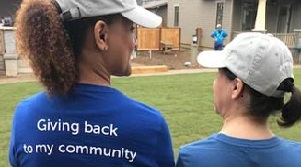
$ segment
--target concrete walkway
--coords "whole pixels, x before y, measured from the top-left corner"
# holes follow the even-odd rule
[[[167,72],[146,73],[142,74],[134,74],[129,77],[149,76],[153,76],[166,75],[185,74],[197,73],[208,72],[215,72],[218,70],[216,69],[198,68],[196,69],[188,69],[174,70],[170,70]],[[0,77],[0,84],[13,83],[28,82],[32,82],[36,81],[36,80],[33,74],[21,74],[16,77]],[[301,65],[297,65],[293,68],[301,68]]]
[[[215,69],[204,69],[201,68],[197,69],[188,69],[174,70],[170,70],[167,72],[161,72],[149,73],[137,74],[133,74],[129,77],[149,76],[158,75],[172,75],[179,74],[196,73],[207,72],[211,72],[218,71]],[[0,76],[0,84],[12,83],[29,82],[33,82],[37,80],[33,74],[20,74],[16,77],[10,77]]]

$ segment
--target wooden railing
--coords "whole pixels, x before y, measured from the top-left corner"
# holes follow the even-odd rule
[[[275,37],[279,39],[284,42],[284,43],[290,50],[293,56],[295,64],[301,64],[301,49],[300,42],[301,44],[301,39],[298,39],[298,33],[269,33],[271,34]],[[232,33],[232,40],[240,33],[242,33],[243,32],[235,31],[233,32]]]
[[[294,49],[296,46],[296,34],[294,33],[269,33],[271,34],[275,37],[279,39],[284,42],[285,45],[290,49]],[[240,33],[242,33],[242,31],[235,31],[233,32],[232,33],[232,39],[233,39]]]
[[[296,40],[295,33],[272,33],[273,35],[274,36],[278,38],[279,39],[284,42],[289,49],[294,49],[296,46]]]

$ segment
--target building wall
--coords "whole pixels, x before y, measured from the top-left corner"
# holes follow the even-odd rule
[[[174,6],[179,4],[179,26],[181,29],[181,43],[187,44],[191,44],[192,40],[192,35],[196,33],[195,28],[199,27],[203,29],[203,37],[201,43],[202,46],[212,48],[213,46],[213,39],[209,36],[215,28],[216,16],[216,2],[224,2],[223,26],[223,27],[227,32],[231,32],[232,25],[231,21],[232,13],[232,0],[218,0],[220,1],[210,0],[169,0],[168,11],[168,26],[173,28],[174,22]],[[227,43],[230,39],[228,37],[225,42]]]
[[[167,27],[167,5],[163,7],[161,7],[157,10],[157,14],[163,18],[162,25],[163,27]]]
[[[223,28],[228,32],[228,36],[225,40],[225,44],[229,43],[231,40],[231,33],[233,30],[232,24],[233,22],[233,8],[234,0],[225,0],[224,7],[223,25]]]
[[[296,29],[301,29],[301,24],[300,20],[301,14],[301,1],[297,0],[278,0],[277,3],[274,4],[270,1],[267,2],[266,24],[267,32],[275,33],[277,32],[278,22],[279,18],[280,6],[289,6],[291,3],[293,8],[292,13],[290,26],[288,32],[293,32],[295,28]]]
[[[242,1],[240,0],[234,0],[233,3],[233,16],[232,20],[233,18],[232,25],[232,31],[239,31],[243,28],[241,27],[242,21],[241,22],[242,15],[241,17],[242,13],[242,7],[241,9],[242,4]]]
[[[270,1],[267,2],[266,17],[266,26],[267,32],[269,32],[273,33],[277,32],[277,25],[278,11],[279,13],[278,8],[280,8],[276,5],[271,4],[273,3],[269,3]]]
[[[1,27],[0,29],[0,33],[2,33],[4,34],[0,36],[4,39],[0,40],[5,42],[1,42],[0,45],[5,45],[5,51],[1,51],[0,56],[0,70],[1,74],[4,70],[9,75],[15,76],[15,74],[24,73],[32,73],[32,70],[30,66],[28,61],[23,61],[20,56],[18,56],[16,48],[15,33],[15,28],[11,27]],[[5,57],[5,61],[4,59]],[[7,70],[8,68],[8,72]]]
[[[162,27],[166,27],[168,26],[167,23],[167,18],[168,20],[167,13],[167,5],[163,6],[162,6],[158,8],[154,9],[147,9],[149,10],[154,13],[155,13],[160,16],[161,16],[163,20],[162,23]]]
[[[21,0],[0,0],[0,17],[5,17],[10,16],[14,18],[15,16],[15,14],[18,8],[20,3],[21,3]]]
[[[301,20],[300,22],[301,15],[301,1],[299,0],[295,0],[295,2],[293,10],[293,14],[292,18],[291,29],[290,31],[293,31],[295,29],[301,29]]]

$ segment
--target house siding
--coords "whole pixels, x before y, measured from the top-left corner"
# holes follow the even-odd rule
[[[201,40],[201,45],[204,47],[213,48],[213,39],[209,36],[215,28],[216,8],[216,2],[224,2],[223,26],[223,27],[227,32],[231,32],[232,25],[231,21],[232,13],[232,4],[233,0],[214,1],[212,0],[169,0],[168,11],[168,26],[173,28],[174,22],[174,6],[179,4],[179,26],[181,29],[181,43],[187,44],[191,44],[192,36],[196,31],[194,30],[198,27],[203,28],[203,37]],[[226,38],[226,44],[229,40],[229,38]]]
[[[157,14],[162,17],[163,21],[162,20],[162,25],[163,27],[167,27],[167,6],[163,6],[165,7],[162,7],[157,10]]]
[[[158,8],[154,9],[147,9],[149,10],[154,13],[155,13],[160,16],[162,17],[162,27],[167,27],[167,5],[163,6],[162,6]]]
[[[240,0],[234,0],[233,5],[233,20],[235,21],[232,21],[232,31],[240,31],[242,29],[241,24],[242,26],[241,22],[242,23],[241,17],[242,19],[241,13],[242,15],[241,5],[242,7],[242,1]]]
[[[277,23],[278,11],[279,13],[278,9],[278,6],[272,5],[272,4],[267,2],[266,17],[266,26],[267,32],[277,32]]]
[[[268,1],[267,4],[266,22],[266,26],[267,32],[277,32],[278,20],[279,12],[279,8],[280,6],[284,6],[289,4],[292,3],[293,7],[290,26],[288,32],[293,32],[295,28],[296,29],[300,29],[301,27],[300,16],[301,18],[301,2],[297,0],[278,0],[277,3],[278,4],[272,4],[271,1]]]

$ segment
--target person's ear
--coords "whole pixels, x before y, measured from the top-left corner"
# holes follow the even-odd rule
[[[94,27],[94,36],[97,47],[101,50],[108,50],[108,26],[104,21],[100,20],[98,21],[97,21]]]
[[[243,97],[244,89],[244,84],[241,79],[237,78],[233,81],[233,86],[232,97],[231,95],[232,99],[237,99]]]

